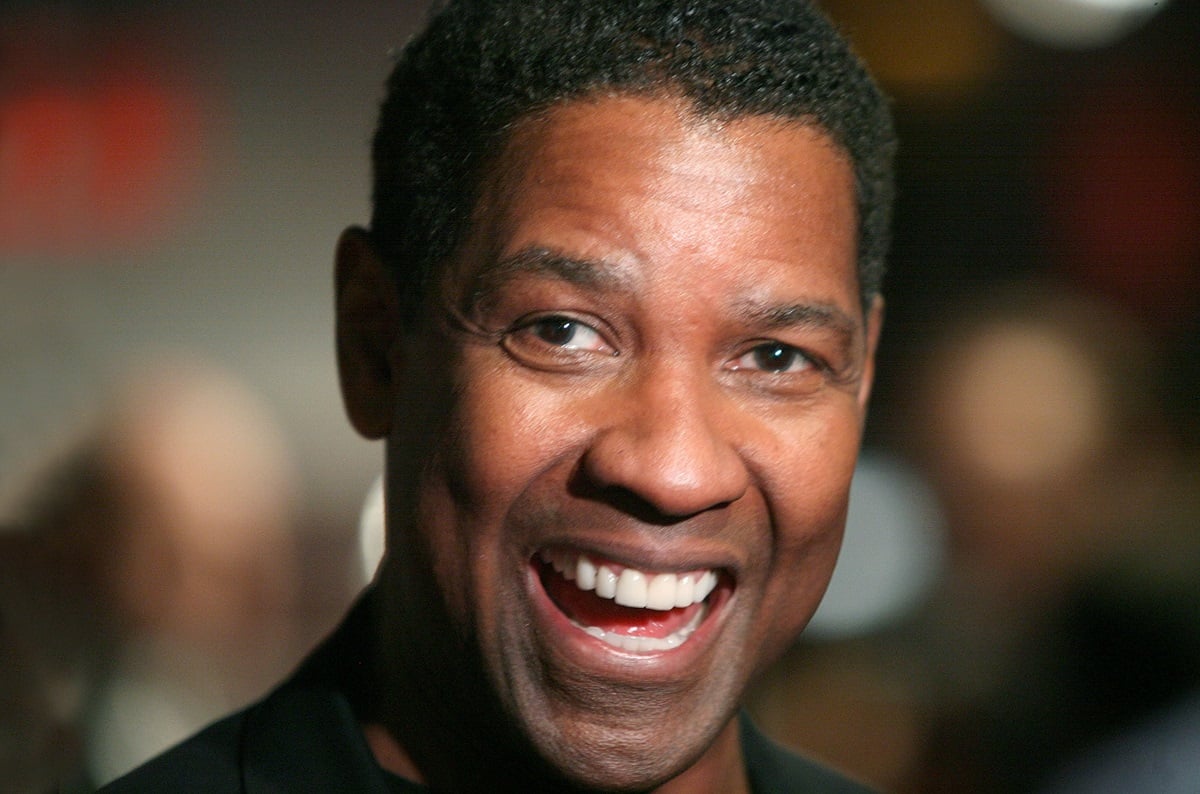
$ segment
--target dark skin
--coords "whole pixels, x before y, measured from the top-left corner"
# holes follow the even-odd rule
[[[833,570],[868,397],[882,310],[878,300],[864,312],[857,282],[854,183],[849,161],[824,134],[810,127],[752,116],[719,124],[697,118],[676,100],[611,96],[568,103],[518,127],[486,178],[468,237],[443,272],[413,333],[401,334],[394,288],[361,231],[344,234],[338,250],[338,353],[347,412],[360,434],[387,440],[389,556],[380,578],[380,707],[363,728],[380,764],[404,777],[447,789],[532,790],[546,783],[583,790],[746,792],[735,714],[750,678],[776,658],[810,619]],[[673,580],[709,571],[718,583],[675,646],[630,650],[583,628],[549,593],[563,586],[540,562],[549,550]]]

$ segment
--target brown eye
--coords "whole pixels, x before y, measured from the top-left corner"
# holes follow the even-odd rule
[[[733,369],[750,369],[773,373],[795,372],[811,368],[814,364],[803,352],[793,346],[778,342],[768,342],[756,346],[736,360]]]
[[[564,317],[556,316],[537,321],[529,326],[529,331],[542,340],[550,344],[563,347],[580,347],[580,345],[571,343],[578,337],[586,337],[589,329],[578,321]],[[580,329],[586,329],[582,334]],[[592,330],[593,335],[599,336]]]
[[[601,360],[617,356],[617,352],[597,329],[583,321],[566,315],[543,315],[521,322],[504,334],[501,340],[502,347],[517,360],[533,368],[553,370],[570,370],[589,367]]]
[[[753,352],[755,363],[763,370],[779,372],[787,370],[800,357],[798,351],[788,346],[776,343],[757,347]]]

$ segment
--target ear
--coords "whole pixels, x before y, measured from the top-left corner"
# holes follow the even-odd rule
[[[858,400],[861,411],[865,418],[867,406],[873,385],[875,372],[875,359],[884,319],[884,300],[882,296],[877,294],[872,300],[866,316],[866,346],[863,375],[860,381]]]
[[[351,423],[360,434],[369,439],[382,438],[390,432],[397,372],[393,355],[399,350],[400,318],[395,284],[381,262],[364,229],[353,227],[343,232],[338,242],[335,257],[336,344],[340,386],[345,408]]]

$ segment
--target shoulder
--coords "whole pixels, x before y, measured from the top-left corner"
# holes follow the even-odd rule
[[[240,792],[240,747],[247,711],[242,711],[218,721],[194,736],[122,777],[101,788],[102,794],[129,794],[133,792],[169,791],[173,794]]]
[[[102,794],[128,794],[132,792],[162,792],[172,794],[278,794],[285,791],[355,791],[367,794],[388,794],[387,784],[359,729],[353,711],[342,693],[335,689],[303,685],[293,680],[251,707],[218,722],[101,790]]]
[[[741,719],[741,737],[747,771],[750,778],[752,790],[758,794],[872,794],[873,790],[829,768],[795,754],[764,736],[744,714]]]
[[[377,794],[388,794],[387,786],[361,733],[347,690],[362,686],[366,629],[369,624],[370,599],[365,596],[329,639],[316,649],[291,677],[261,701],[218,722],[102,789],[103,794],[125,794],[136,792],[268,794],[294,790],[315,791],[349,790]]]

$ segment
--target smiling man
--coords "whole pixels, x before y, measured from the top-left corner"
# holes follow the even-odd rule
[[[360,434],[387,441],[387,558],[374,585],[331,639],[280,689],[122,781],[118,790],[601,791],[723,792],[857,791],[859,787],[771,745],[738,713],[739,700],[751,680],[795,639],[815,610],[835,565],[868,398],[882,310],[879,289],[890,208],[892,128],[884,100],[832,27],[808,3],[785,0],[482,0],[449,3],[403,52],[390,79],[374,147],[374,211],[370,228],[347,230],[337,248],[338,356],[347,413]]]

